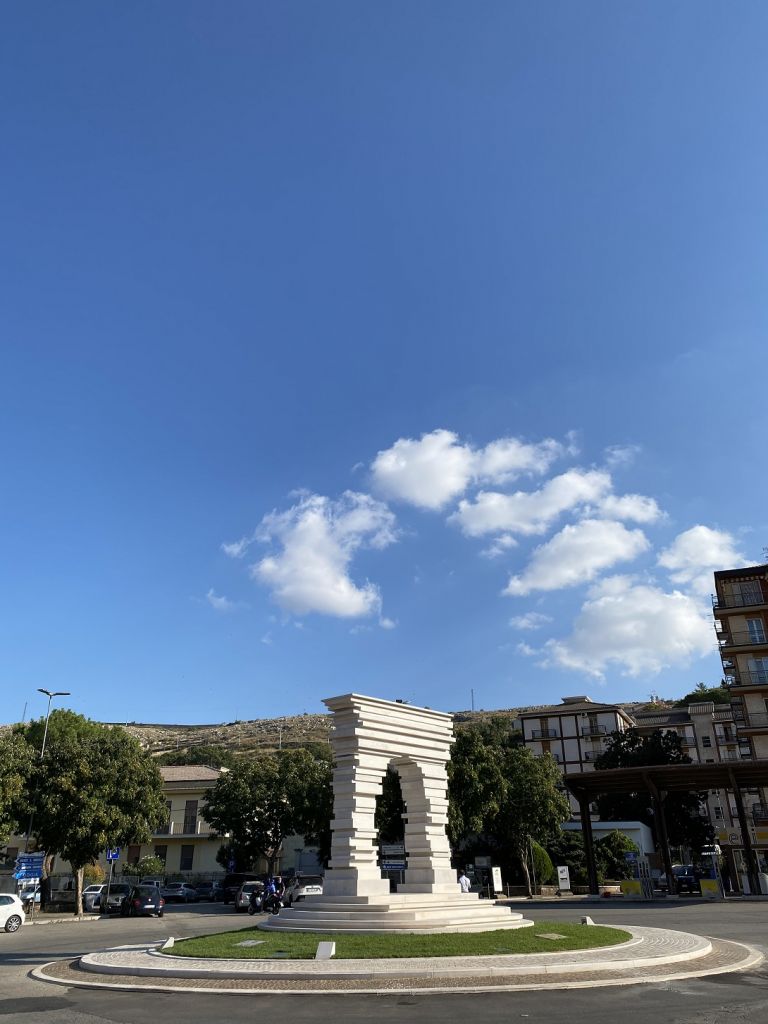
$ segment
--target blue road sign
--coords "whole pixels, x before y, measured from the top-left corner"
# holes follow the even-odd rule
[[[115,848],[107,849],[106,854],[106,860],[109,862],[118,861],[120,854],[120,847]]]

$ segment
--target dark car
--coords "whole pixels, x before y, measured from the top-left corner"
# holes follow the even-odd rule
[[[196,888],[199,900],[205,900],[216,901],[221,899],[223,895],[223,890],[221,884],[217,881],[213,882],[200,882],[196,884]]]
[[[159,918],[163,916],[165,902],[157,886],[136,886],[130,890],[129,894],[122,900],[121,911],[121,916],[155,916]]]
[[[695,869],[693,865],[673,865],[672,871],[675,881],[676,890],[678,894],[686,894],[700,893],[701,889],[700,882],[701,872]],[[669,891],[666,875],[662,874],[658,881],[658,887],[663,891]]]

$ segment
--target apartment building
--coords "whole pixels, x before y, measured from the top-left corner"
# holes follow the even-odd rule
[[[605,744],[612,733],[617,731],[622,732],[633,725],[632,717],[619,705],[594,702],[586,695],[563,697],[561,704],[537,708],[519,715],[524,744],[536,755],[550,753],[566,773],[592,770],[596,759],[604,749]],[[574,798],[570,797],[574,817],[578,817],[578,805]]]

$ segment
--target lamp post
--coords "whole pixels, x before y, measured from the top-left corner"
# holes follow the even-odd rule
[[[71,695],[69,691],[50,691],[39,687],[37,691],[42,693],[48,697],[48,703],[42,744],[40,754],[39,761],[42,761],[45,749],[52,701],[54,697]],[[25,839],[24,852],[27,853],[32,829],[35,810],[33,799],[33,804],[30,815],[29,823]]]

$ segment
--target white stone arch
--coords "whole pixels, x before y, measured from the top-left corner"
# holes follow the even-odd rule
[[[381,793],[384,775],[390,763],[398,772],[406,805],[405,844],[408,860],[404,883],[398,886],[397,893],[457,893],[458,885],[450,863],[450,850],[446,832],[448,804],[446,767],[453,738],[451,717],[444,713],[350,693],[324,702],[334,714],[331,741],[335,762],[333,777],[334,802],[331,857],[325,879],[324,896],[361,897],[389,894],[389,881],[382,877],[377,861],[375,816],[376,798]]]

